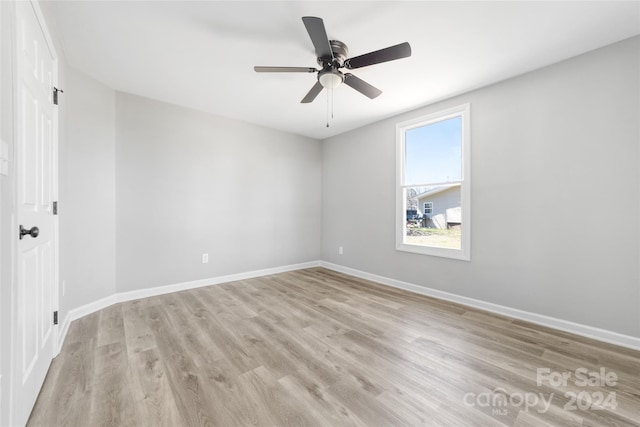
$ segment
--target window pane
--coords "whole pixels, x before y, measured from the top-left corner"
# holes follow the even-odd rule
[[[407,130],[405,134],[405,185],[413,185],[429,183],[438,183],[462,180],[461,146],[462,142],[462,116],[452,118],[427,125]]]
[[[410,187],[405,189],[406,204],[408,208],[418,205],[418,211],[413,215],[409,215],[409,209],[407,213],[405,233],[403,243],[407,244],[452,249],[461,249],[462,241],[461,204],[461,188],[460,184],[435,187]],[[437,202],[426,202],[421,198],[424,194],[432,200],[436,198]],[[411,214],[416,211],[412,209]]]

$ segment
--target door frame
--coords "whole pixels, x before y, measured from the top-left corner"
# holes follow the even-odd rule
[[[18,175],[19,165],[17,161],[18,137],[16,130],[18,125],[18,83],[18,27],[16,23],[17,8],[14,1],[12,15],[12,52],[11,56],[12,86],[12,108],[13,112],[12,123],[14,130],[12,137],[13,152],[11,158],[13,167],[10,173],[12,180],[12,210],[11,231],[9,235],[12,240],[11,249],[12,264],[11,293],[11,308],[10,374],[9,419],[10,425],[14,425],[16,415],[14,410],[17,397],[17,376],[14,368],[18,366],[17,329],[18,310],[17,291],[19,270],[18,265],[18,230],[19,224],[17,208],[19,202]],[[32,7],[46,43],[53,60],[53,86],[59,86],[58,78],[59,58],[39,3],[35,0],[29,0],[28,4]],[[58,201],[59,173],[58,161],[59,157],[59,108],[53,107],[52,168],[52,200]],[[53,261],[54,265],[52,273],[53,295],[53,309],[59,311],[59,216],[54,214],[53,221]],[[59,332],[60,322],[52,327],[52,357],[56,357],[60,351]]]

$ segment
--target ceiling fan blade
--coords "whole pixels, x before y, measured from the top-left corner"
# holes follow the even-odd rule
[[[347,69],[354,69],[403,58],[411,56],[411,48],[408,42],[405,42],[400,44],[365,54],[352,58],[346,60],[344,64]]]
[[[371,99],[373,99],[380,95],[383,92],[361,79],[349,73],[345,73],[344,76],[345,76],[344,83],[349,86]]]
[[[317,57],[327,59],[333,60],[333,54],[322,18],[306,16],[302,18],[304,24],[310,37],[315,49]]]
[[[323,86],[319,83],[321,82],[316,82],[316,83],[306,95],[302,100],[301,103],[311,103],[318,95],[323,89]]]
[[[315,68],[309,67],[289,67],[267,66],[254,66],[254,71],[257,72],[298,72],[313,73],[318,71]]]

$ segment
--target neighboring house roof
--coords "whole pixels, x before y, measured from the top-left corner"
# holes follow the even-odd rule
[[[459,187],[462,185],[459,183],[455,183],[453,184],[445,185],[436,187],[432,189],[419,194],[411,198],[416,200],[424,198],[428,196],[432,196],[436,194],[440,193],[455,187]]]

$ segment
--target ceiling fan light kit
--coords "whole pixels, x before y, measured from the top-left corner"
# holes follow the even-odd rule
[[[403,58],[411,56],[411,46],[406,42],[348,59],[348,49],[346,44],[337,40],[330,40],[327,36],[322,18],[306,16],[302,18],[304,24],[314,46],[317,57],[317,61],[321,68],[300,67],[257,66],[253,68],[257,72],[296,72],[317,73],[317,82],[305,96],[300,103],[311,103],[323,89],[333,90],[343,83],[373,100],[383,92],[350,73],[343,73],[339,70],[343,68],[350,70]]]
[[[318,73],[318,80],[322,86],[326,89],[333,89],[340,85],[340,84],[344,82],[344,75],[336,70],[323,70]]]

